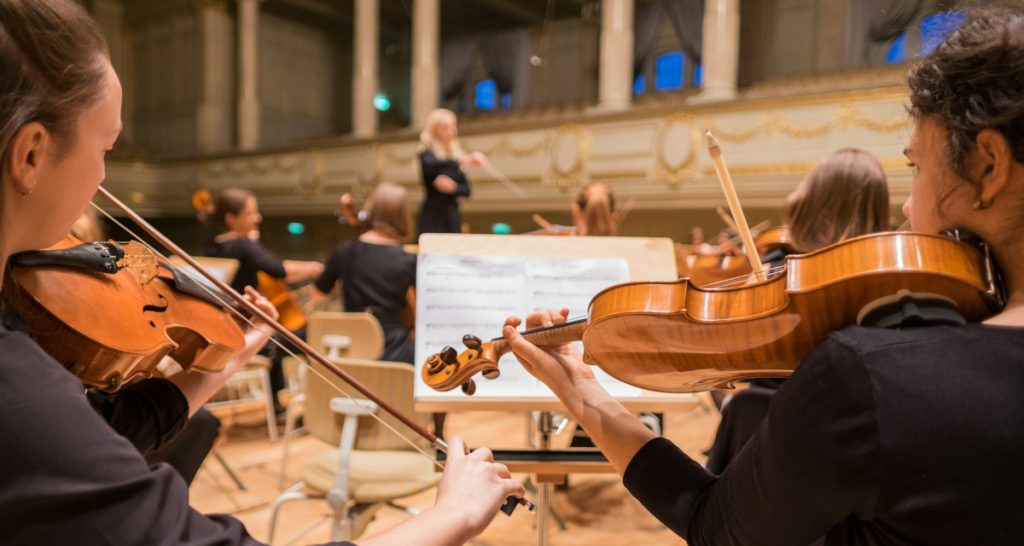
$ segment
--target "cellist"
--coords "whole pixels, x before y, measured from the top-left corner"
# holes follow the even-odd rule
[[[186,483],[167,465],[148,466],[140,453],[113,429],[86,400],[82,383],[9,322],[0,333],[0,438],[4,439],[0,470],[0,531],[3,544],[258,544],[234,517],[202,515],[189,507]],[[6,268],[11,254],[50,246],[66,235],[104,178],[104,156],[120,133],[121,86],[111,66],[103,33],[81,6],[69,0],[0,0],[0,101],[0,269]],[[523,495],[522,484],[510,479],[506,467],[493,463],[487,449],[464,455],[462,441],[451,439],[451,457],[433,509],[374,538],[359,541],[364,546],[379,544],[459,545],[484,529],[509,494]],[[163,381],[160,388],[164,394],[140,391],[139,396],[153,404],[172,401],[174,411],[158,415],[128,414],[135,421],[171,417],[161,425],[173,428],[202,402],[213,374],[186,374],[179,383]],[[103,302],[96,302],[96,313],[103,312]]]
[[[250,190],[235,187],[221,189],[213,199],[212,210],[200,212],[201,219],[217,228],[219,233],[205,245],[205,254],[209,256],[236,259],[239,265],[230,287],[241,293],[247,285],[258,289],[260,272],[274,279],[279,279],[289,282],[299,282],[317,277],[323,270],[323,264],[315,261],[297,260],[281,260],[258,241],[259,227],[262,221],[257,199]],[[275,413],[283,413],[284,409],[277,399],[278,393],[286,387],[283,366],[284,352],[278,345],[268,345],[271,356],[270,380]],[[296,332],[304,339],[304,326]]]
[[[914,170],[914,182],[904,209],[915,231],[934,234],[951,227],[967,228],[988,243],[1004,273],[1009,298],[1005,309],[980,324],[896,329],[849,327],[833,333],[810,354],[772,400],[769,416],[740,454],[721,475],[711,474],[666,439],[657,438],[596,383],[590,368],[571,345],[545,351],[526,341],[515,329],[523,321],[511,316],[502,331],[522,364],[551,388],[623,476],[625,485],[657,518],[692,544],[809,544],[824,536],[826,544],[1008,544],[1024,537],[1024,494],[1019,486],[1020,461],[1024,459],[1024,414],[1019,406],[1024,384],[1024,102],[1020,90],[1024,77],[1024,7],[1018,1],[1010,7],[969,9],[964,24],[909,71],[910,110],[915,126],[904,154]],[[528,315],[527,328],[565,321],[564,312],[550,311]]]

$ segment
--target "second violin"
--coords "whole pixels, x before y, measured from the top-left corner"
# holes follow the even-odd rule
[[[997,272],[986,251],[948,237],[902,232],[887,232],[853,238],[807,254],[788,256],[785,268],[756,283],[720,288],[699,288],[686,278],[673,282],[641,282],[616,285],[597,294],[590,303],[587,319],[525,332],[523,336],[538,346],[551,346],[583,340],[585,361],[598,366],[619,380],[651,391],[688,392],[728,386],[739,379],[789,376],[803,357],[831,331],[858,323],[865,313],[896,295],[912,292],[946,308],[957,310],[967,321],[981,321],[1001,305]],[[498,376],[497,360],[510,350],[502,338],[485,342],[468,335],[463,340],[468,349],[460,354],[449,347],[430,357],[421,370],[424,382],[442,392],[462,385],[466,393],[475,390],[471,379],[478,372],[491,379]]]

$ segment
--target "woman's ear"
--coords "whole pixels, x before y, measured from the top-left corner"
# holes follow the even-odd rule
[[[1010,143],[1002,133],[994,129],[988,128],[982,130],[976,138],[976,144],[972,159],[973,163],[974,179],[978,181],[979,194],[977,199],[983,203],[991,203],[1009,182],[1015,161]]]
[[[27,196],[35,190],[38,181],[40,169],[47,158],[47,154],[51,141],[48,132],[40,122],[33,122],[25,125],[17,131],[11,141],[7,163],[7,174],[11,179],[15,190],[23,196]]]

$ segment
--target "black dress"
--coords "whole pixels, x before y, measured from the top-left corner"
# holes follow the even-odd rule
[[[624,484],[654,515],[691,544],[805,545],[824,535],[828,544],[1020,544],[1024,531],[1024,329],[973,325],[895,330],[852,327],[833,334],[810,354],[774,397],[768,417],[735,460],[716,478],[665,439],[654,439],[640,449],[625,471]]]
[[[327,262],[323,274],[315,283],[317,288],[324,293],[330,292],[336,282],[341,282],[344,305],[348,312],[370,312],[380,321],[385,337],[385,349],[380,359],[410,363],[414,361],[414,346],[411,334],[401,320],[401,314],[407,303],[406,297],[409,288],[415,286],[417,257],[404,251],[399,244],[374,244],[357,239],[340,245]]]
[[[236,292],[243,293],[245,286],[258,287],[258,272],[263,272],[277,279],[282,279],[286,278],[286,272],[282,261],[260,244],[245,237],[238,237],[222,241],[212,240],[205,245],[205,255],[213,257],[230,258],[238,260],[239,266],[231,285]]]
[[[440,159],[429,149],[420,154],[422,177],[425,188],[425,198],[421,208],[418,224],[418,233],[461,233],[461,217],[458,206],[458,197],[468,197],[470,193],[469,183],[457,160],[451,159]],[[446,175],[456,182],[457,186],[455,194],[446,194],[439,191],[434,187],[434,180],[440,175]]]

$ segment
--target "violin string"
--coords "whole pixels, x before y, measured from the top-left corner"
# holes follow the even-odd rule
[[[738,284],[747,282],[752,278],[756,279],[757,274],[752,272],[747,274],[717,281],[704,285],[700,288],[729,288]],[[775,274],[785,269],[786,265],[779,265],[767,269],[763,272],[767,278],[771,278]]]
[[[332,381],[321,372],[312,366],[274,336],[270,336],[269,341],[295,359],[310,372],[325,382],[357,406],[365,410],[367,414],[429,460],[440,469],[444,470],[444,464],[437,460],[435,456],[424,449],[414,440],[401,433],[370,407],[363,403],[339,385]],[[188,268],[176,267],[177,271],[193,280],[225,309],[234,314],[242,321],[255,328],[256,324],[254,320],[246,316],[229,304],[222,296],[211,289],[203,279],[199,279]],[[167,259],[165,255],[149,243],[142,239],[140,235],[94,202],[89,202],[95,209],[114,224],[151,251],[155,255]]]

